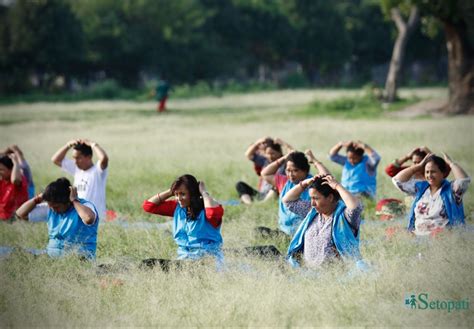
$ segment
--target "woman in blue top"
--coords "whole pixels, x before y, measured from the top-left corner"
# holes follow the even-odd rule
[[[52,257],[58,257],[63,255],[68,252],[76,252],[82,257],[90,259],[94,259],[96,255],[97,235],[97,231],[99,219],[97,211],[94,205],[90,202],[83,199],[78,199],[76,188],[72,186],[67,178],[59,178],[47,186],[44,192],[25,202],[16,212],[17,216],[22,219],[28,220],[28,213],[38,211],[42,212],[42,207],[49,207],[47,218],[48,226],[49,242],[47,248],[48,255]]]
[[[448,227],[464,224],[465,220],[464,209],[462,200],[463,196],[467,189],[471,179],[459,164],[455,163],[444,153],[444,159],[431,153],[429,153],[420,163],[407,168],[399,172],[392,180],[397,188],[415,198],[410,213],[408,229],[418,235],[432,235]],[[411,179],[418,171],[423,171],[426,181],[415,180]],[[449,174],[452,170],[455,179],[451,182],[446,179]]]
[[[376,170],[381,158],[369,145],[359,141],[348,141],[344,142],[340,142],[333,147],[329,153],[330,160],[343,166],[341,184],[350,192],[354,194],[372,198],[375,198],[376,190]],[[342,147],[346,147],[347,156],[338,155],[338,153]]]
[[[361,260],[359,249],[359,233],[360,217],[363,207],[359,199],[348,191],[330,175],[319,175],[303,181],[291,189],[283,199],[290,211],[306,216],[293,237],[288,250],[287,257],[292,266],[300,266],[303,262],[306,267],[316,268],[337,258],[350,259],[357,262]],[[309,190],[310,201],[299,199],[302,193]]]
[[[220,230],[224,211],[222,206],[210,196],[206,189],[204,182],[198,182],[194,176],[188,174],[179,177],[174,181],[169,189],[155,195],[144,201],[143,208],[146,212],[173,217],[173,237],[178,247],[178,260],[195,260],[200,259],[206,256],[211,256],[216,258],[219,264],[223,259],[222,251],[221,249],[223,241]],[[143,262],[147,265],[155,265],[158,261],[162,266],[162,261],[154,259],[148,259]],[[167,200],[174,196],[175,200]]]
[[[304,153],[296,151],[290,153],[273,162],[263,169],[261,173],[264,179],[278,190],[279,194],[279,228],[287,235],[292,236],[299,224],[303,219],[305,217],[294,213],[290,212],[282,201],[282,199],[289,190],[305,179],[312,177],[309,173],[310,167],[309,163],[313,163],[316,167],[319,173],[324,174],[328,174],[329,172],[324,166],[324,165],[315,158],[310,149],[306,151],[307,158]],[[277,173],[278,168],[286,161],[286,175],[281,175]],[[309,200],[309,195],[307,191],[301,194],[300,198],[304,200]],[[310,162],[307,161],[309,157]]]

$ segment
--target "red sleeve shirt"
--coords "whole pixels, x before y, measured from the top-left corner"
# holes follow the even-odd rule
[[[144,211],[155,214],[171,217],[173,217],[175,209],[176,209],[177,205],[177,201],[175,200],[168,200],[164,201],[159,204],[156,204],[147,200],[145,200],[142,206]]]
[[[386,167],[385,170],[386,174],[391,177],[393,177],[399,173],[401,171],[406,168],[408,167],[404,166],[397,166],[396,164],[392,163]]]
[[[145,199],[142,206],[145,212],[166,216],[173,217],[176,208],[178,204],[176,200],[170,200],[164,201],[159,204],[156,204]],[[224,212],[223,206],[219,205],[211,208],[205,208],[205,216],[207,221],[215,228],[219,227],[221,225]]]
[[[286,175],[276,174],[275,173],[274,178],[276,187],[280,195],[283,188],[288,180],[288,178]]]
[[[223,206],[219,205],[218,206],[211,208],[205,208],[205,215],[208,222],[215,228],[219,227],[221,225],[224,212]]]
[[[22,204],[28,200],[28,194],[27,187],[28,185],[26,177],[22,175],[21,181],[21,185],[16,185],[12,183],[8,180],[0,180],[0,219],[7,220],[13,217],[14,213]]]

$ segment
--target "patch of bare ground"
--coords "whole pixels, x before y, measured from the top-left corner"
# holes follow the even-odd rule
[[[443,107],[447,104],[447,98],[439,98],[435,99],[430,99],[421,101],[411,105],[404,108],[399,111],[388,114],[391,116],[401,118],[410,118],[422,116],[426,116],[426,115],[434,117],[446,116],[446,114],[442,112]]]

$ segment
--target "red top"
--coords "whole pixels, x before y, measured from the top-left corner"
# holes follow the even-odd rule
[[[157,214],[170,217],[173,217],[176,208],[179,203],[175,200],[168,200],[164,201],[159,204],[156,204],[145,199],[142,206],[145,211],[150,213]],[[215,228],[219,227],[221,225],[224,212],[223,206],[219,205],[211,208],[205,208],[205,216],[208,222]]]
[[[20,185],[15,185],[9,180],[0,180],[0,220],[7,220],[13,217],[14,213],[22,204],[28,200],[28,192],[27,187],[28,185],[26,177],[22,175],[22,180]]]
[[[288,178],[286,175],[276,174],[275,173],[274,178],[276,187],[279,193],[281,193],[282,190],[288,180]]]
[[[406,168],[408,167],[406,166],[400,166],[393,163],[392,163],[385,168],[385,172],[391,177],[393,177],[399,173],[401,171]]]

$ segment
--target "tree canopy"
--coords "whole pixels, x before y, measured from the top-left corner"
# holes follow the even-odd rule
[[[126,0],[120,1],[110,0],[17,0],[0,7],[0,93],[22,92],[31,88],[31,75],[40,79],[39,88],[47,89],[56,76],[62,76],[68,81],[75,79],[85,83],[103,78],[113,79],[127,87],[137,87],[143,76],[160,76],[176,83],[192,83],[198,81],[241,76],[254,77],[261,66],[277,71],[289,62],[300,65],[304,76],[311,83],[336,85],[341,82],[341,72],[349,70],[354,73],[353,80],[357,83],[369,82],[372,68],[387,63],[390,59],[392,44],[395,34],[393,25],[384,18],[379,2],[367,0],[324,1],[320,0]],[[407,56],[418,57],[426,43],[411,47]],[[421,56],[439,59],[439,54],[430,52]]]

